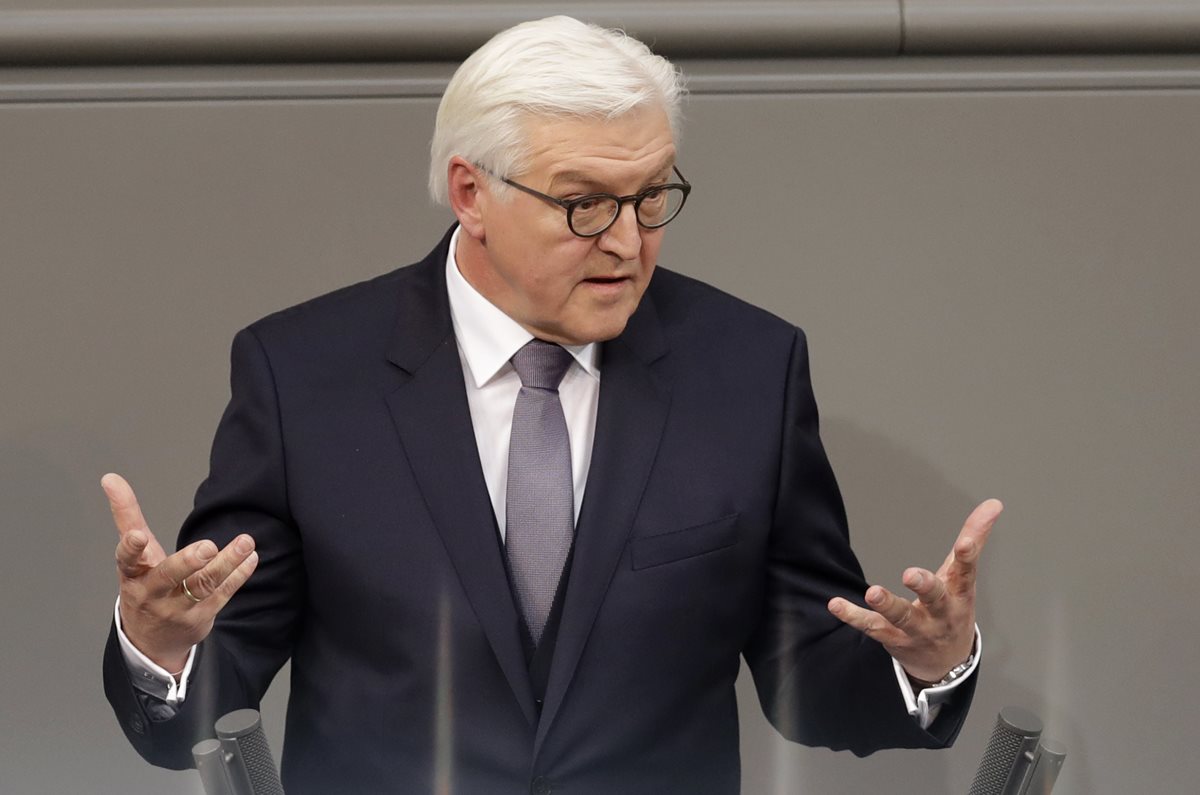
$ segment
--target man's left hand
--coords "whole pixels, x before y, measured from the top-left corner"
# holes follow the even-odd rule
[[[971,655],[974,639],[975,615],[975,585],[979,557],[995,522],[1003,508],[999,500],[991,499],[979,505],[968,517],[951,551],[936,573],[920,568],[908,568],[903,575],[903,583],[918,596],[912,602],[896,596],[881,586],[873,585],[866,592],[866,602],[872,609],[864,609],[838,596],[830,600],[828,608],[834,616],[882,644],[912,678],[921,683],[938,682]]]

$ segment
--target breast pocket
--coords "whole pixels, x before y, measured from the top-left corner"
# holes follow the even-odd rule
[[[710,553],[733,545],[738,541],[737,530],[737,513],[710,522],[666,533],[632,539],[631,544],[632,569],[637,570],[658,566]]]

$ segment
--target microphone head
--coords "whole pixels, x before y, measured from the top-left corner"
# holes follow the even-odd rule
[[[240,709],[226,714],[217,720],[214,727],[218,738],[223,739],[236,739],[251,733],[261,728],[261,717],[259,711],[252,709]]]
[[[215,730],[226,755],[228,770],[237,795],[283,795],[280,778],[263,731],[259,711],[252,709],[242,709],[228,713],[216,721]]]
[[[193,755],[206,795],[284,795],[279,775],[264,733],[259,712],[253,709],[242,709],[228,713],[217,720],[214,726],[218,739],[206,739],[193,746]]]
[[[998,715],[997,728],[1002,725],[1011,733],[1025,737],[1040,737],[1044,727],[1041,720],[1031,712],[1018,706],[1005,706]]]
[[[220,742],[215,739],[205,739],[195,744],[192,749],[193,758],[206,795],[236,795],[229,777],[223,750]]]
[[[1041,720],[1030,712],[1019,707],[1009,706],[1001,710],[968,795],[1018,795],[1043,728]]]

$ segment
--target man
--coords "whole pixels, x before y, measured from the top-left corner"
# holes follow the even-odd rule
[[[951,743],[965,715],[978,654],[973,608],[975,564],[1000,505],[990,500],[972,514],[941,569],[906,571],[913,602],[866,584],[848,543],[842,502],[819,440],[804,337],[795,327],[706,286],[656,266],[665,228],[691,191],[675,162],[681,88],[675,68],[635,40],[558,16],[505,30],[461,65],[442,99],[432,149],[431,190],[453,210],[458,222],[425,261],[268,317],[238,334],[233,346],[232,397],[214,441],[210,474],[169,558],[146,525],[129,484],[113,474],[103,480],[121,537],[116,551],[121,593],[105,660],[105,688],[130,741],[151,762],[180,769],[190,764],[189,748],[227,710],[256,705],[282,663],[293,661],[282,775],[289,793],[663,793],[736,793],[740,783],[734,684],[741,654],[749,661],[765,714],[786,738],[865,754],[882,747],[937,747]]]

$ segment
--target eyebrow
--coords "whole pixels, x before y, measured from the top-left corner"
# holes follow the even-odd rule
[[[547,190],[552,190],[563,184],[575,184],[601,192],[609,192],[605,186],[593,176],[582,171],[569,170],[553,175]],[[664,164],[653,172],[655,176],[651,177],[651,181],[665,175],[669,175],[674,163],[674,156],[664,160]]]

